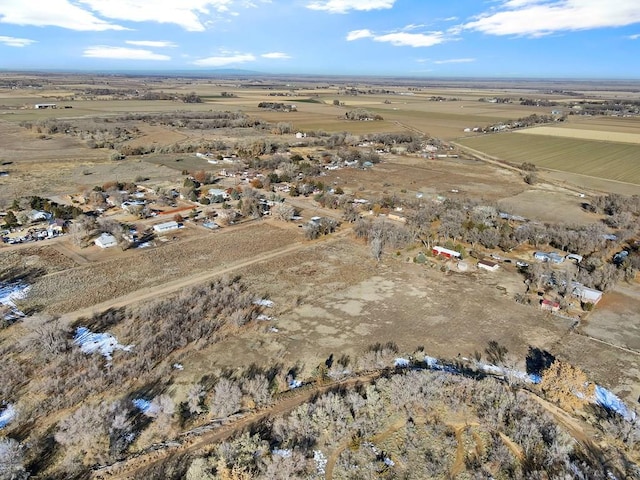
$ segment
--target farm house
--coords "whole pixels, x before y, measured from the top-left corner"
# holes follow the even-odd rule
[[[175,221],[171,221],[159,224],[153,226],[154,231],[158,233],[162,233],[177,229],[179,228],[179,224]]]
[[[432,253],[436,256],[443,256],[447,258],[459,258],[462,256],[459,252],[452,250],[439,246],[434,246],[432,250]]]

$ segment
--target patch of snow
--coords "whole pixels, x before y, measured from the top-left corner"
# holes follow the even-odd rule
[[[269,331],[273,333],[278,333],[279,331],[279,329],[275,327],[271,327],[270,326]]]
[[[404,368],[408,367],[410,363],[408,359],[402,358],[396,358],[394,362],[394,366],[400,368]]]
[[[288,449],[275,449],[272,451],[272,455],[275,455],[280,456],[283,458],[287,458],[291,457],[292,453],[292,451]]]
[[[127,346],[119,344],[115,336],[108,333],[93,333],[86,327],[78,327],[74,339],[74,343],[80,346],[80,348],[83,353],[90,354],[98,352],[102,355],[109,361],[112,359],[112,354],[114,350],[120,350],[128,352],[132,350],[133,345],[127,345]]]
[[[435,368],[439,363],[438,359],[429,356],[425,356],[424,359],[424,361],[429,368]]]
[[[261,321],[268,321],[273,319],[274,318],[265,314],[261,314],[257,316],[256,320]]]
[[[31,287],[25,283],[19,282],[6,283],[0,282],[0,304],[7,306],[10,311],[6,318],[8,320],[15,320],[25,316],[17,307],[15,302],[25,298]]]
[[[139,398],[138,399],[134,399],[132,402],[133,404],[141,413],[146,414],[150,411],[151,407],[152,406],[151,401]]]
[[[293,389],[301,387],[303,383],[302,382],[302,381],[296,379],[292,379],[288,384],[290,389]]]
[[[595,403],[607,409],[615,412],[622,416],[626,421],[633,421],[636,416],[636,412],[630,411],[626,404],[616,395],[614,393],[599,385],[596,385],[595,390]]]
[[[6,407],[0,414],[0,429],[5,427],[14,420],[17,415],[15,408],[12,403],[11,405],[10,403],[6,405]]]
[[[148,248],[152,246],[153,246],[151,242],[144,242],[139,244],[138,244],[136,248]]]
[[[395,465],[395,464],[390,458],[386,457],[384,459],[385,466],[386,465],[390,467],[394,467]]]
[[[491,364],[486,364],[478,361],[477,365],[479,369],[485,372],[496,375],[501,375],[505,373],[504,369],[495,365]]]
[[[182,364],[178,363],[174,363],[172,366],[174,369],[179,370],[184,370],[184,366]]]
[[[321,475],[324,475],[328,461],[325,455],[319,450],[314,450],[314,457],[313,457],[316,467],[317,473]]]
[[[274,302],[270,300],[266,299],[259,299],[252,302],[256,305],[267,307],[272,307],[274,306]]]

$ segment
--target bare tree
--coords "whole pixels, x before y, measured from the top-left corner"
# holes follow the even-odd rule
[[[371,254],[375,260],[379,261],[381,257],[383,249],[383,241],[380,235],[376,235],[371,237],[369,241],[370,246]]]
[[[271,208],[271,213],[273,217],[279,220],[287,222],[290,221],[295,214],[295,208],[290,204],[284,202],[280,202],[275,205]]]
[[[251,397],[257,407],[262,407],[271,404],[272,400],[272,396],[269,387],[269,380],[264,375],[260,374],[243,382],[242,388],[245,393]]]
[[[69,228],[69,232],[73,242],[76,245],[81,246],[87,238],[91,236],[97,227],[95,220],[93,218],[83,215],[79,215],[71,224]]]
[[[23,446],[13,439],[6,437],[1,439],[0,440],[0,479],[5,480],[21,480],[29,477],[29,473],[25,469],[23,463],[24,452],[23,451]]]
[[[211,409],[214,414],[219,417],[226,417],[238,411],[241,406],[242,391],[236,382],[227,378],[223,377],[217,383],[214,390],[214,395],[211,404]]]
[[[201,414],[204,410],[203,401],[206,394],[204,387],[200,384],[195,384],[188,390],[187,397],[187,404],[189,411],[192,415],[197,415]]]

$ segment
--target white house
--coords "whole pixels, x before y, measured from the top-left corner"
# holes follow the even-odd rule
[[[153,226],[153,228],[156,233],[164,233],[169,231],[174,230],[179,228],[179,224],[175,221],[170,221],[164,223],[158,224]]]
[[[94,243],[99,247],[105,249],[103,248],[108,248],[117,246],[117,242],[116,238],[112,235],[108,233],[102,233],[99,237],[95,239]]]

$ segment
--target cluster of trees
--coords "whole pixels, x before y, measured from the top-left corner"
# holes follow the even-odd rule
[[[330,234],[334,232],[339,225],[338,221],[332,218],[328,217],[322,217],[317,221],[313,222],[309,222],[304,225],[304,233],[306,238],[311,240],[319,238],[321,236]]]
[[[72,205],[60,204],[49,199],[37,196],[32,196],[14,200],[10,208],[15,212],[19,212],[28,209],[49,212],[54,218],[69,220],[77,217],[83,213],[81,209]]]
[[[570,114],[591,115],[636,115],[640,114],[640,103],[636,100],[606,100],[601,102],[585,101],[581,101],[574,104],[581,107],[580,111],[571,110]]]
[[[365,109],[360,108],[353,110],[347,111],[345,114],[345,118],[349,120],[354,120],[358,121],[367,120],[374,120],[379,121],[384,119],[380,114],[375,114]]]
[[[557,117],[558,116],[533,114],[528,116],[495,124],[488,125],[480,130],[483,132],[493,132],[502,130],[505,128],[515,129],[519,128],[523,128],[535,125],[557,122],[561,122],[565,120],[565,116]]]
[[[139,136],[140,132],[137,127],[128,127],[117,125],[111,126],[97,125],[99,119],[85,119],[73,121],[67,120],[59,120],[54,118],[50,118],[39,121],[35,123],[26,121],[20,122],[21,126],[30,130],[34,130],[38,133],[55,134],[63,134],[77,137],[86,142],[88,148],[107,148],[112,149],[123,143]],[[104,118],[101,123],[107,123]]]
[[[396,249],[405,247],[412,239],[411,231],[403,225],[399,224],[380,218],[373,219],[369,218],[360,218],[355,221],[354,232],[357,238],[362,238],[369,244],[373,258],[379,261],[385,247]]]
[[[405,146],[407,151],[411,153],[420,151],[424,138],[419,136],[408,133],[377,133],[375,134],[368,134],[364,136],[364,140],[380,144],[386,147],[394,147],[400,145]]]
[[[297,111],[295,105],[278,102],[261,102],[258,104],[258,108],[266,109],[285,112]]]
[[[0,444],[0,478],[21,478],[20,472],[52,468],[50,478],[73,478],[93,465],[117,460],[135,441],[144,446],[155,439],[165,439],[173,434],[179,423],[204,416],[226,416],[246,405],[263,406],[270,403],[272,390],[285,382],[284,378],[277,380],[280,370],[263,371],[257,367],[234,378],[229,374],[206,378],[191,389],[184,403],[177,406],[163,393],[171,381],[171,366],[185,351],[200,343],[212,344],[257,318],[263,308],[254,302],[256,298],[238,278],[221,278],[207,284],[187,289],[168,299],[152,303],[136,310],[112,309],[79,322],[93,331],[100,332],[117,329],[120,342],[136,344],[130,352],[115,351],[108,366],[101,354],[84,354],[72,341],[75,327],[54,318],[32,318],[20,341],[2,345],[3,367],[0,371],[0,395],[3,400],[14,404],[20,415]],[[140,415],[131,400],[141,395],[156,400],[148,415]],[[42,429],[23,428],[34,418],[46,419]],[[28,450],[10,439],[17,432],[22,432],[21,440]],[[7,471],[14,472],[16,476],[4,476]],[[30,401],[37,395],[39,402]]]
[[[146,123],[164,125],[178,128],[199,129],[242,128],[248,128],[268,125],[258,119],[253,119],[240,112],[218,111],[198,112],[178,111],[178,112],[154,114],[130,114],[119,118],[115,121],[127,122],[125,121],[141,121]]]
[[[194,92],[189,93],[181,96],[181,98],[182,102],[187,103],[202,103],[202,98]]]
[[[382,378],[369,385],[326,393],[255,429],[219,444],[211,454],[194,460],[183,458],[182,474],[188,478],[251,478],[255,479],[308,478],[323,472],[330,457],[333,478],[362,478],[445,478],[453,475],[453,469],[470,478],[579,478],[604,479],[614,472],[616,476],[631,477],[639,474],[638,467],[624,459],[604,466],[597,456],[573,440],[529,394],[509,387],[492,379],[477,380],[431,371],[409,371]],[[464,448],[463,462],[455,463],[460,442],[475,444],[476,448]],[[471,420],[459,425],[448,421],[447,411]],[[347,448],[341,448],[338,439],[348,440]],[[389,431],[393,431],[393,440],[384,440]]]

